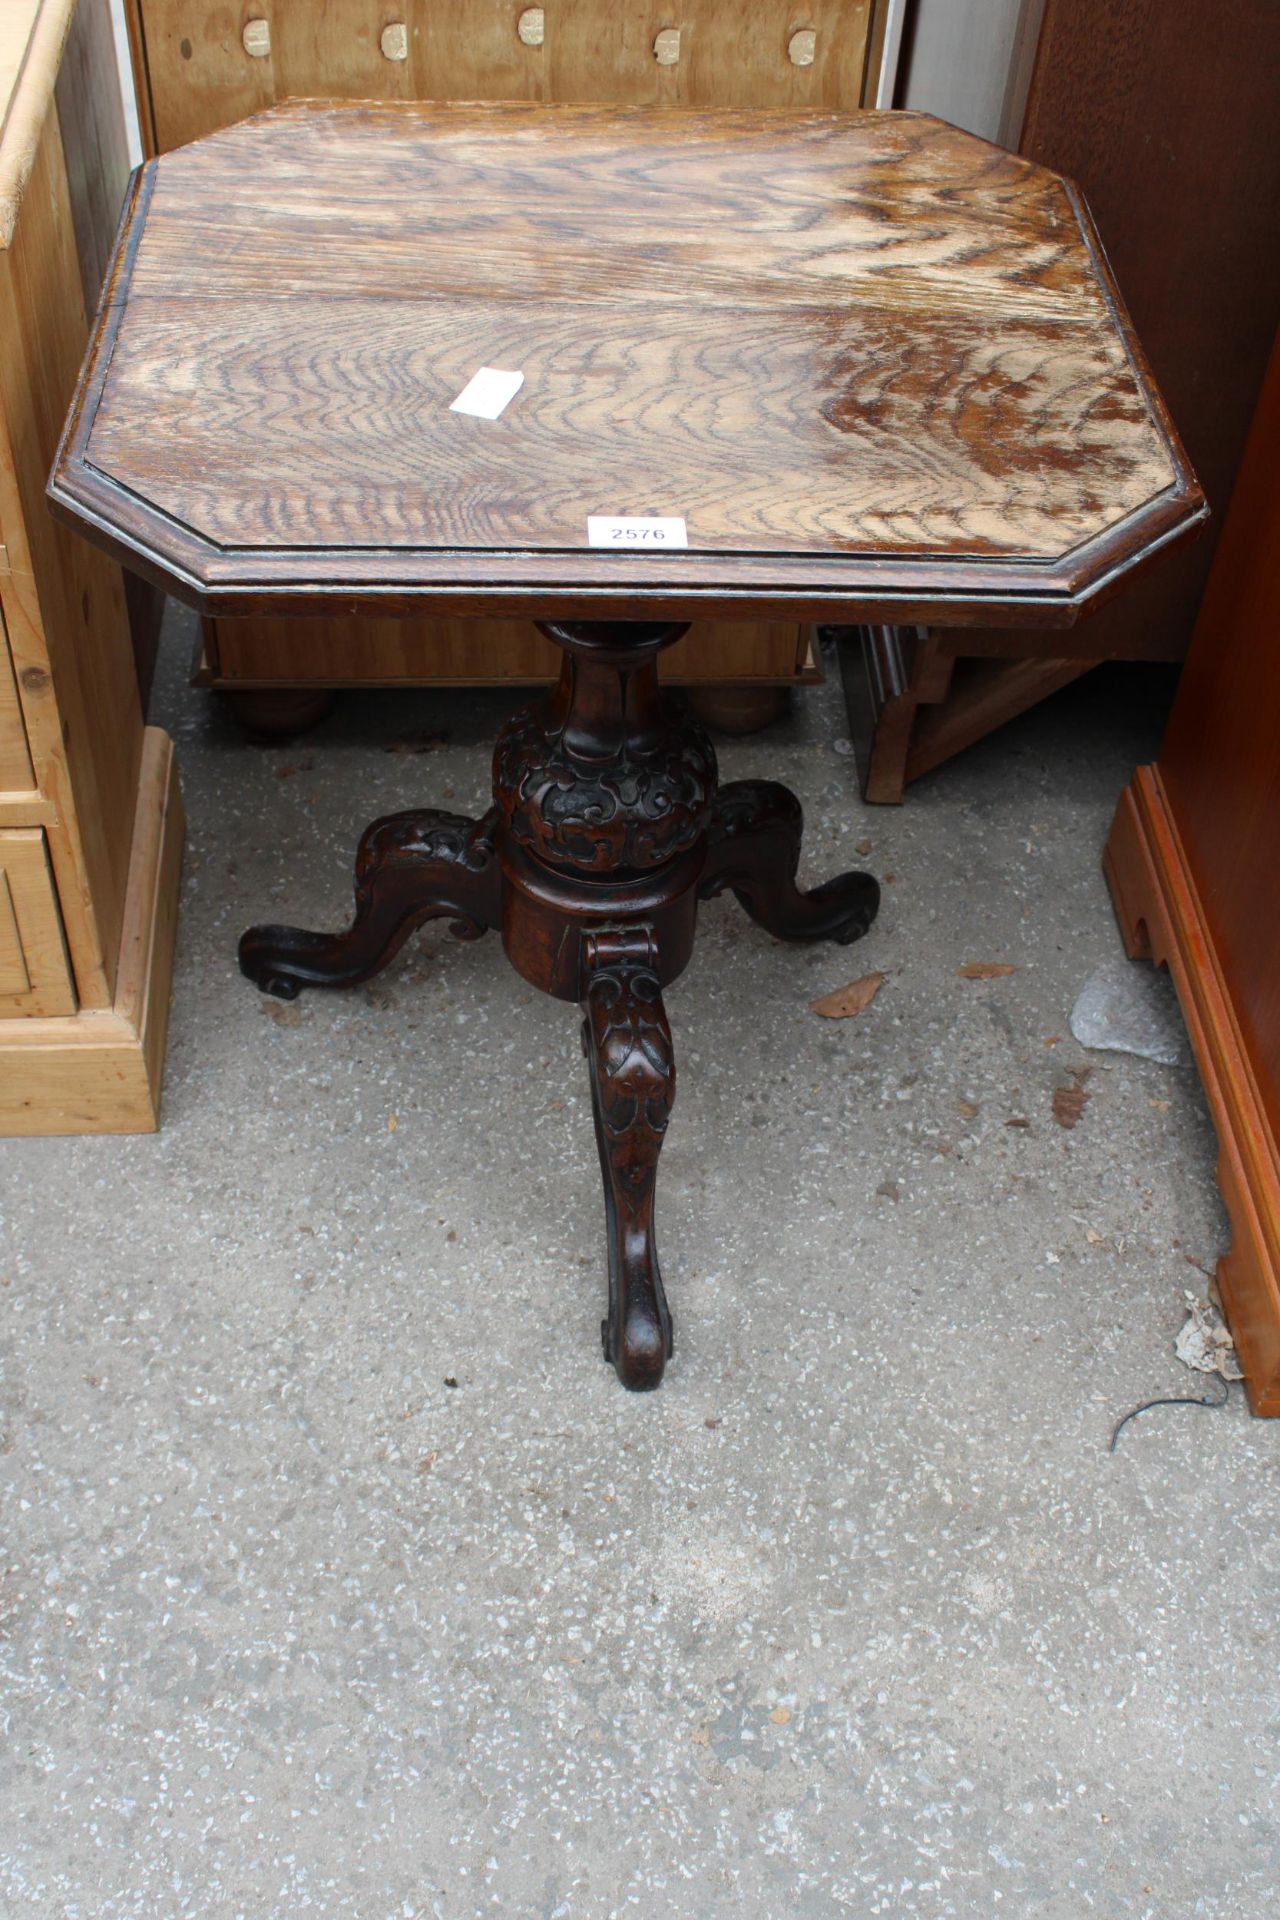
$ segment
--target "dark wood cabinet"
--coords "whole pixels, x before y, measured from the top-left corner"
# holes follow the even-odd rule
[[[1108,843],[1106,870],[1129,953],[1167,963],[1176,985],[1219,1138],[1219,1183],[1231,1222],[1232,1244],[1219,1265],[1219,1284],[1255,1412],[1280,1416],[1280,626],[1280,351],[1274,352],[1207,588],[1171,721],[1156,765],[1140,769],[1122,797]]]

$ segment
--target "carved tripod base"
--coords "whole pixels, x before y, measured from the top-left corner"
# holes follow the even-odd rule
[[[388,965],[416,927],[441,917],[461,939],[498,927],[511,964],[540,990],[580,1004],[607,1215],[610,1305],[602,1329],[605,1355],[629,1389],[656,1388],[672,1351],[672,1324],[659,1269],[654,1226],[655,1174],[676,1091],[674,1053],[661,991],[685,968],[692,950],[698,902],[730,888],[754,922],[781,940],[850,942],[865,933],[878,911],[879,886],[868,874],[847,873],[808,893],[796,886],[803,822],[799,803],[786,787],[750,780],[717,789],[714,751],[695,721],[662,698],[655,657],[684,627],[595,622],[542,627],[566,652],[560,682],[549,697],[516,716],[499,737],[494,760],[494,809],[480,821],[436,811],[405,812],[376,821],[363,835],[355,864],[355,921],[336,936],[276,926],[250,928],[240,942],[241,970],[265,991],[291,1000],[303,986],[358,984]]]

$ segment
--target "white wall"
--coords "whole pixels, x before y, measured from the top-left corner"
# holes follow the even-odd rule
[[[885,31],[880,72],[874,106],[884,110],[893,107],[896,94],[904,31],[913,0],[887,0]]]
[[[1045,0],[915,0],[914,17],[896,104],[932,113],[985,138],[1017,144],[1033,51]]]
[[[110,10],[120,72],[130,164],[137,165],[142,156],[137,113],[129,57],[127,33],[122,0],[110,0]]]

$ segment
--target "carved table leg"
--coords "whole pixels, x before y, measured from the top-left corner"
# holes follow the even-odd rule
[[[675,1094],[675,1069],[671,1035],[661,995],[656,944],[649,926],[601,927],[585,935],[583,1046],[590,1066],[594,1117],[605,1192],[609,1246],[609,1312],[602,1325],[604,1352],[626,1387],[640,1391],[658,1386],[672,1348],[672,1327],[658,1265],[653,1215],[657,1163]]]
[[[864,935],[877,915],[880,893],[876,879],[867,873],[847,872],[806,893],[795,885],[804,823],[800,803],[788,789],[770,781],[739,781],[721,788],[714,799],[708,834],[708,852],[698,895],[706,900],[730,887],[749,916],[776,937],[789,941],[830,940],[846,945]]]
[[[263,990],[283,999],[293,999],[303,985],[351,986],[385,968],[414,929],[430,918],[447,917],[458,938],[475,939],[501,918],[501,880],[493,842],[494,814],[477,821],[440,810],[403,812],[377,820],[362,835],[355,866],[355,920],[346,933],[328,934],[280,926],[254,926],[243,935],[239,949],[240,970]]]

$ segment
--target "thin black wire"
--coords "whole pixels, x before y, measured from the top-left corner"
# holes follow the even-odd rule
[[[1221,1394],[1214,1396],[1181,1396],[1156,1398],[1140,1404],[1124,1415],[1114,1428],[1109,1451],[1115,1454],[1120,1433],[1127,1424],[1138,1415],[1153,1408],[1164,1406],[1187,1406],[1217,1409],[1226,1405],[1230,1395],[1230,1383],[1224,1376],[1217,1376],[1221,1386]]]

